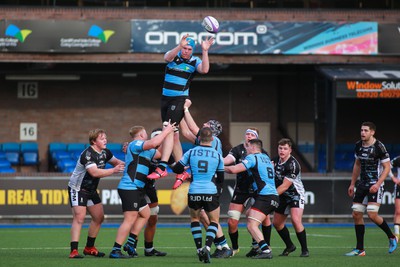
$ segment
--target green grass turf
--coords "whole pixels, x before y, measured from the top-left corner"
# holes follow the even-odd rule
[[[0,228],[0,267],[7,267],[20,266],[27,267],[31,266],[40,267],[87,266],[95,267],[112,266],[143,266],[147,267],[156,266],[194,266],[205,265],[196,257],[194,243],[188,226],[180,228],[158,228],[155,243],[156,248],[169,254],[165,257],[144,257],[143,252],[143,235],[139,237],[138,253],[140,257],[131,259],[109,259],[108,255],[113,245],[117,228],[102,228],[96,242],[98,249],[106,253],[106,258],[97,258],[87,256],[83,259],[68,259],[70,237],[68,228]],[[299,258],[300,246],[292,227],[289,227],[292,239],[298,249],[288,257],[278,257],[285,246],[273,229],[271,243],[274,257],[270,260],[258,260],[246,258],[245,254],[249,251],[251,240],[245,228],[240,228],[239,243],[241,247],[240,253],[236,256],[228,259],[212,259],[211,265],[216,266],[242,267],[249,266],[305,266],[309,267],[336,266],[344,267],[351,266],[397,266],[400,258],[400,248],[392,254],[388,254],[388,241],[385,235],[379,228],[374,226],[366,228],[365,244],[367,256],[363,257],[344,257],[344,253],[349,252],[355,245],[355,236],[353,227],[345,227],[329,228],[307,226],[307,230],[310,258]],[[86,242],[87,228],[82,229],[79,251],[81,252]],[[223,231],[227,231],[225,226]]]

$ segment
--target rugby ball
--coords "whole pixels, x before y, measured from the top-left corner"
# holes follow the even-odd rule
[[[214,34],[218,32],[219,28],[219,23],[214,17],[210,16],[207,16],[203,19],[202,24],[203,28],[208,32]]]

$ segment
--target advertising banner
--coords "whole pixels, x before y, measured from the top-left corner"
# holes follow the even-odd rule
[[[400,53],[400,23],[396,24],[381,24],[383,23],[379,24],[379,33],[378,37],[379,41],[379,53],[384,54],[394,54],[399,55]]]
[[[308,54],[351,55],[375,55],[378,51],[378,24],[374,22],[343,23],[335,22],[285,22],[251,21],[219,21],[220,25],[219,32],[214,35],[205,31],[201,25],[201,21],[193,20],[188,21],[168,20],[132,20],[132,52],[153,53],[164,53],[177,45],[183,35],[188,34],[196,40],[197,46],[194,52],[201,53],[200,43],[205,37],[211,35],[215,36],[215,44],[210,48],[209,53],[220,54],[285,54],[289,55]]]
[[[348,80],[344,81],[337,81],[337,98],[371,98],[375,99],[382,98],[386,99],[395,98],[400,98],[400,80]]]
[[[0,52],[30,52],[53,53],[107,53],[128,52],[130,48],[130,23],[122,21],[81,21],[75,20],[71,21],[63,20],[0,20]]]
[[[14,178],[1,178],[0,201],[0,216],[55,216],[68,216],[72,214],[69,206],[67,184],[69,178],[53,177],[28,177]],[[304,215],[347,215],[351,214],[351,207],[352,201],[347,195],[347,190],[350,182],[349,179],[329,179],[325,177],[320,179],[313,178],[311,179],[304,178],[303,182],[306,189],[306,203]],[[156,186],[158,190],[158,194],[160,210],[160,215],[183,215],[188,216],[187,199],[187,195],[189,183],[185,183],[176,190],[172,190],[172,186],[175,178],[171,176],[157,181]],[[105,178],[100,182],[99,191],[106,215],[122,215],[121,203],[118,194],[117,187],[119,179],[115,177],[110,178]],[[383,203],[380,209],[380,214],[392,215],[394,211],[393,190],[393,183],[388,180],[385,186],[386,190],[383,197]],[[221,215],[226,215],[232,195],[235,182],[233,177],[226,180],[224,187],[223,193],[220,198],[221,208]]]

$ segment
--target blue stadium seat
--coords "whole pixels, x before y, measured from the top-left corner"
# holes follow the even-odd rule
[[[76,162],[79,158],[82,152],[83,151],[74,151],[70,153],[72,154],[71,155],[72,159],[76,160]]]
[[[113,151],[113,155],[118,159],[124,161],[125,161],[125,153],[121,152],[123,151],[120,151],[116,152],[118,151]]]
[[[67,147],[66,143],[60,142],[50,142],[48,146],[48,159],[49,171],[54,170],[56,170],[57,161],[56,156],[57,152],[62,151],[66,152],[67,151]]]
[[[0,150],[0,159],[4,159],[5,160],[6,159],[6,155],[5,152],[4,152]]]
[[[19,154],[20,150],[20,144],[15,142],[6,142],[8,143],[3,143],[2,146],[2,151],[7,152],[18,152]]]
[[[11,167],[11,163],[8,160],[4,159],[0,159],[0,173],[15,173],[16,171]]]
[[[57,169],[61,172],[71,172],[71,168],[73,172],[73,168],[74,169],[76,165],[76,161],[71,158],[64,158],[57,161]]]
[[[58,142],[51,142],[53,143],[49,143],[49,152],[50,154],[55,151],[67,151],[67,147],[66,143]]]
[[[114,166],[109,163],[106,163],[105,169],[110,169],[114,167]]]
[[[38,152],[39,148],[38,150],[38,144],[35,142],[24,142],[20,144],[20,150],[22,153],[25,152]]]
[[[31,166],[36,166],[38,171],[39,171],[39,167],[40,163],[38,153],[36,152],[25,152],[23,153],[22,154],[22,165]]]
[[[124,146],[120,143],[107,143],[106,148],[107,146],[107,149],[111,150],[113,153],[118,151],[118,152],[122,151],[122,146]]]
[[[37,166],[38,171],[39,169],[39,163],[40,165],[39,157],[39,153],[38,144],[35,142],[22,142],[20,146],[22,156],[22,165],[35,166]]]
[[[67,146],[67,151],[71,152],[78,151],[82,152],[86,147],[86,144],[84,143],[68,143]]]
[[[74,161],[72,157],[71,152],[63,151],[54,151],[53,154],[53,167],[55,171],[62,171],[59,168],[59,162],[63,160],[70,160]]]
[[[20,165],[21,161],[20,160],[20,153],[18,152],[5,152],[6,158],[11,164],[12,165]]]

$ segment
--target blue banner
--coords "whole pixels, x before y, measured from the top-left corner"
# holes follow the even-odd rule
[[[200,21],[194,20],[187,21],[171,20],[132,20],[132,51],[146,53],[164,53],[176,46],[183,35],[188,34],[197,41],[195,52],[200,53],[200,42],[209,35],[215,36],[215,43],[208,53],[217,54],[284,54],[291,55],[306,54],[373,55],[378,53],[378,24],[374,22],[343,23],[335,22],[271,22],[249,21],[219,21],[220,25],[219,31],[216,35],[205,32]]]

